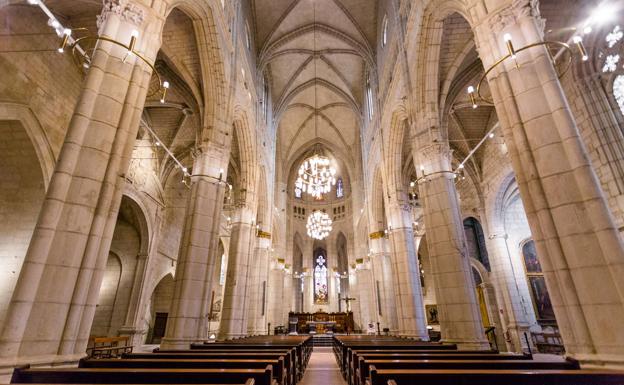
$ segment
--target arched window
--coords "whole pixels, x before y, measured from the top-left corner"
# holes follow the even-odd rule
[[[381,44],[384,48],[387,44],[388,24],[388,20],[387,16],[384,16],[384,17],[382,25]]]
[[[366,88],[366,96],[368,107],[368,114],[369,120],[371,120],[372,121],[374,114],[373,98],[371,85],[370,82],[370,77],[367,81]]]
[[[613,85],[613,95],[617,102],[621,112],[624,114],[624,75],[618,75],[615,79]]]
[[[336,189],[336,196],[337,198],[341,198],[344,197],[344,189],[342,177],[337,180]]]
[[[268,119],[269,93],[269,87],[268,80],[265,75],[263,79],[263,104],[262,109],[265,120],[265,123],[268,123]]]
[[[481,225],[475,218],[469,217],[464,220],[464,227],[469,255],[480,262],[489,271],[491,271],[487,250],[485,244],[485,237]]]
[[[223,286],[225,284],[227,267],[227,258],[225,254],[222,254],[221,259],[220,276],[219,281],[219,285]]]
[[[596,57],[597,59],[596,66],[601,72],[605,87],[608,91],[612,92],[613,97],[618,106],[621,113],[624,114],[624,56],[624,30],[618,25],[613,24],[605,29],[606,36],[603,36],[601,49]]]
[[[328,273],[326,255],[326,251],[322,248],[316,248],[314,254],[314,272],[313,276],[314,286],[314,304],[328,304]]]
[[[251,35],[249,25],[250,24],[246,23],[245,28],[245,41],[246,47],[248,50],[251,49]]]
[[[538,259],[534,240],[527,240],[522,246],[522,254],[524,262],[525,270],[535,310],[536,315],[540,323],[551,323],[555,320],[555,316],[551,301],[546,287],[544,275]]]

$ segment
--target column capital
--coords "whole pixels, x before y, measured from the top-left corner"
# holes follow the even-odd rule
[[[518,23],[522,19],[528,17],[536,19],[541,27],[542,32],[545,25],[545,20],[541,18],[541,15],[539,9],[539,0],[512,0],[510,4],[497,11],[491,13],[488,19],[489,28],[496,34],[500,34],[504,30],[510,26]]]
[[[434,172],[447,171],[451,171],[451,163],[453,151],[447,143],[441,142],[437,142],[424,145],[417,150],[414,154],[419,164],[417,167],[417,173],[421,173],[430,174]]]
[[[137,26],[141,26],[145,18],[145,13],[142,7],[139,6],[129,0],[103,0],[103,8],[101,13],[97,18],[97,25],[99,29],[107,20],[110,15],[117,15],[122,20],[136,25]]]

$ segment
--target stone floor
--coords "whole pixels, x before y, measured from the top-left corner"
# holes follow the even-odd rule
[[[303,378],[298,385],[346,385],[346,381],[342,377],[334,356],[331,347],[315,347],[309,363]]]

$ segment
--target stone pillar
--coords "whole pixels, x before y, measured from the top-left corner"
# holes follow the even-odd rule
[[[388,327],[394,335],[399,332],[396,302],[396,298],[394,288],[394,284],[395,280],[393,272],[391,259],[386,252],[385,238],[370,239],[371,249],[371,258],[373,270],[375,297],[380,297],[379,300],[381,307],[381,316],[379,316],[379,306],[376,306],[378,318],[380,318],[381,328]],[[377,290],[377,282],[379,282],[379,290]]]
[[[502,313],[503,331],[507,334],[506,343],[508,351],[522,352],[524,348],[528,348],[525,341],[524,332],[530,337],[530,327],[529,316],[526,307],[528,304],[524,302],[520,291],[517,272],[518,264],[513,264],[507,242],[507,235],[502,228],[487,231],[489,233],[487,244],[490,257],[489,259],[492,271],[492,276],[495,281],[498,295],[501,300],[499,304]]]
[[[267,309],[268,283],[268,264],[271,242],[267,236],[259,232],[256,242],[256,247],[254,253],[254,257],[251,265],[253,273],[250,281],[249,300],[248,334],[255,335],[267,333]]]
[[[148,326],[145,322],[145,316],[148,304],[151,298],[150,293],[146,291],[146,286],[149,282],[150,274],[150,262],[154,260],[158,252],[158,243],[161,218],[159,209],[154,222],[153,231],[148,246],[149,249],[147,254],[138,254],[132,290],[124,324],[119,331],[119,335],[128,336],[133,346],[139,346],[143,344],[148,330]]]
[[[136,346],[142,345],[147,330],[142,323],[143,317],[140,311],[141,297],[146,283],[148,260],[149,256],[146,254],[138,253],[136,261],[136,266],[131,293],[125,320],[123,325],[118,331],[119,335],[130,337],[131,345]]]
[[[425,341],[429,340],[424,310],[421,284],[412,226],[409,205],[396,202],[389,202],[387,207],[388,233],[391,255],[394,265],[395,278],[394,291],[397,305],[398,327],[399,334],[416,338]]]
[[[268,312],[268,320],[271,324],[271,329],[282,324],[288,331],[288,320],[283,318],[283,313],[284,303],[283,299],[284,295],[284,281],[290,279],[290,277],[284,277],[284,271],[278,268],[277,264],[274,260],[270,269],[267,294]],[[273,330],[268,331],[273,335]]]
[[[589,155],[605,193],[617,227],[621,235],[624,230],[624,135],[621,129],[621,125],[611,104],[609,98],[598,74],[592,73],[588,75],[571,78],[579,96],[577,104],[583,107],[584,111],[573,111],[577,117],[580,113],[587,117],[584,123],[579,119],[579,128],[584,142],[588,148]]]
[[[586,366],[624,367],[624,333],[620,332],[624,317],[624,247],[608,208],[607,203],[580,137],[577,127],[547,50],[540,46],[518,53],[517,64],[512,60],[505,62],[490,73],[488,80],[531,230],[534,238],[558,324],[568,355],[577,359]],[[516,48],[543,41],[543,24],[535,1],[523,0],[486,10],[478,4],[471,8],[479,54],[486,68],[508,53],[502,36],[509,33]]]
[[[250,206],[246,205],[237,209],[232,222],[231,237],[224,296],[219,335],[221,339],[239,338],[247,335],[247,309],[248,283],[251,257],[255,238],[256,228],[254,222],[255,214]]]
[[[397,307],[396,296],[393,283],[395,274],[394,275],[391,257],[388,253],[384,253],[380,258],[380,263],[382,270],[382,275],[384,284],[381,290],[385,299],[382,305],[384,312],[385,312],[384,317],[387,323],[385,327],[389,328],[392,334],[398,333],[398,324],[399,326]],[[423,308],[423,305],[421,301],[421,312]]]
[[[188,349],[190,343],[206,339],[208,318],[210,310],[210,301],[213,285],[214,270],[222,256],[218,254],[219,227],[225,191],[225,176],[219,171],[227,165],[229,154],[228,146],[206,143],[195,152],[191,190],[188,200],[185,220],[176,269],[174,295],[168,319],[165,336],[160,344],[163,349]]]
[[[0,367],[29,363],[50,363],[75,361],[84,355],[119,207],[125,181],[123,176],[128,168],[151,75],[151,69],[135,57],[121,62],[127,51],[109,43],[101,42],[93,54],[91,64],[71,121],[20,273],[0,336]],[[106,1],[104,10],[99,19],[99,33],[127,43],[134,28],[140,32],[136,49],[149,60],[153,60],[159,47],[159,33],[163,22],[153,10],[130,1],[118,7],[111,7]]]
[[[375,292],[372,272],[365,263],[363,263],[357,267],[356,274],[357,287],[359,294],[356,304],[351,303],[351,307],[359,305],[361,325],[360,327],[365,334],[368,327],[368,323],[375,323],[377,319],[377,306],[374,301],[376,297]]]
[[[433,144],[418,150],[415,155],[424,171],[418,170],[419,182],[419,194],[423,202],[426,237],[431,266],[431,275],[434,281],[442,337],[444,341],[454,343],[465,349],[488,349],[489,345],[485,337],[472,275],[458,199],[450,162],[450,151],[446,144]]]

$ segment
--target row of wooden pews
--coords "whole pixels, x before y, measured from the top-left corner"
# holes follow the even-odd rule
[[[153,353],[127,353],[118,358],[96,359],[84,359],[80,361],[78,368],[37,368],[23,367],[14,369],[11,383],[48,384],[229,384],[262,385],[295,385],[302,377],[312,352],[312,341],[310,337],[290,336],[256,336],[217,343],[194,344],[187,350],[165,350],[155,349]]]
[[[501,353],[491,350],[476,351],[470,350],[458,350],[457,345],[421,342],[405,338],[369,336],[336,336],[333,345],[334,354],[343,375],[349,385],[409,385],[413,384],[462,385],[624,385],[624,372],[601,370],[582,370],[576,361],[546,361],[534,360],[531,355]]]

